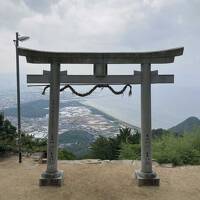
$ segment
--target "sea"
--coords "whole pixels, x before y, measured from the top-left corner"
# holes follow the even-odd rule
[[[152,122],[152,128],[163,128],[167,129],[175,125],[189,117],[194,116],[200,118],[200,87],[188,86],[178,86],[175,84],[155,84],[151,86]],[[69,99],[73,98],[80,102],[94,107],[118,119],[133,125],[140,127],[141,125],[141,109],[140,86],[136,85],[133,85],[132,90],[132,94],[130,97],[128,94],[128,90],[122,95],[114,95],[110,90],[106,88],[102,89],[98,89],[88,97],[78,97],[72,94],[71,95],[71,91],[66,91],[67,95],[68,96],[61,94],[61,99]],[[8,93],[12,93],[16,96],[16,85],[13,80],[13,76],[1,76],[0,83],[1,84],[0,91],[0,98],[8,98]],[[21,98],[26,100],[30,97],[30,101],[36,100],[41,98],[45,98],[41,95],[42,88],[30,88],[25,85],[26,81],[22,79],[21,91],[22,93]],[[76,86],[75,89],[80,92],[85,92],[92,88],[92,86]],[[123,86],[113,86],[114,89],[118,90],[122,89]],[[28,95],[31,94],[37,93],[37,95]],[[5,102],[1,99],[0,103]]]
[[[200,118],[200,89],[192,87],[175,87],[167,85],[157,85],[151,87],[151,100],[152,108],[151,106],[152,116],[152,128],[163,128],[167,129],[181,122],[190,116],[194,116]],[[108,91],[100,91],[97,95],[94,94],[84,100],[83,99],[83,103],[92,106],[121,120],[136,126],[141,127],[141,104],[140,87],[135,85],[131,96],[129,96],[127,91],[124,95],[113,95]]]

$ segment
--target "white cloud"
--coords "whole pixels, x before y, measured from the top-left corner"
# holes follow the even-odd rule
[[[185,46],[184,56],[179,58],[169,67],[160,67],[161,72],[170,72],[176,74],[179,85],[188,84],[194,85],[200,83],[197,75],[200,71],[197,67],[200,61],[198,53],[200,28],[200,16],[199,14],[200,4],[198,0],[193,0],[189,1],[185,0],[129,0],[61,0],[57,1],[53,0],[49,1],[45,0],[38,1],[30,0],[9,0],[1,2],[0,13],[0,40],[1,44],[0,48],[1,52],[0,57],[2,73],[15,71],[15,58],[14,47],[12,43],[16,31],[31,36],[30,40],[22,45],[32,48],[48,50],[73,51],[139,51],[164,49],[179,46]],[[23,59],[20,63],[29,66],[26,71],[32,72],[39,71],[40,66],[27,65]],[[116,72],[125,73],[134,70],[127,67],[116,67]],[[83,73],[83,70],[78,68],[71,72]],[[186,74],[191,74],[189,78]]]
[[[4,29],[8,29],[11,31],[16,28],[20,23],[21,20],[26,17],[31,15],[32,14],[31,12],[26,6],[23,2],[24,1],[16,0],[9,0],[5,1],[1,1],[0,12],[0,30]]]

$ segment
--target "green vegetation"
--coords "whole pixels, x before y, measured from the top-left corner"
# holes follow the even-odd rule
[[[59,142],[60,144],[73,143],[89,143],[93,141],[94,140],[94,136],[85,131],[81,130],[72,130],[65,132],[59,135]]]
[[[140,160],[141,152],[141,148],[140,144],[124,144],[124,142],[121,146],[119,157],[119,159],[125,159]]]
[[[48,114],[49,110],[48,111],[49,105],[49,101],[47,100],[37,100],[35,101],[24,103],[21,105],[21,113],[23,117],[33,118],[44,117]],[[68,107],[81,106],[82,104],[77,101],[68,101],[66,102],[61,102],[60,104],[60,108],[64,107]],[[8,116],[17,116],[17,111],[15,107],[11,107],[4,110],[5,115]]]
[[[83,158],[87,154],[86,158],[106,159],[110,160],[117,159],[140,159],[140,134],[136,129],[133,134],[130,128],[121,128],[119,133],[116,137],[110,138],[103,137],[101,136],[94,141],[94,136],[84,131],[77,130],[69,131],[59,135],[59,143],[65,147],[58,150],[58,158],[62,160],[73,160],[79,158]],[[153,139],[152,143],[153,157],[158,163],[171,163],[174,165],[184,165],[189,164],[193,165],[200,164],[200,127],[192,130],[177,133],[171,132],[168,130],[160,129],[152,130]],[[9,120],[4,119],[4,115],[0,113],[0,156],[10,152],[17,153],[18,149],[17,141],[18,137],[15,127],[11,124]],[[22,152],[28,153],[41,152],[45,152],[47,147],[47,138],[36,138],[32,135],[22,133],[21,139],[22,145]],[[191,120],[197,122],[197,119]],[[187,126],[185,123],[185,127],[189,127]]]
[[[65,149],[59,149],[58,152],[58,159],[61,160],[75,160],[76,158],[76,156],[72,153],[68,151]]]
[[[200,119],[199,119],[196,117],[190,117],[188,118],[182,122],[175,126],[169,129],[169,131],[179,134],[186,132],[191,132],[194,130],[192,129],[199,128],[200,128]]]
[[[4,120],[4,116],[1,112],[0,115],[0,154],[2,155],[8,153],[12,153],[10,152],[17,153],[18,151],[18,144],[17,146],[18,135],[16,131],[16,127],[13,126],[9,120],[5,119]],[[36,138],[32,135],[27,135],[29,134],[22,133],[21,136],[22,152],[30,153],[37,152],[41,152],[46,150],[47,143],[47,139],[45,138]]]
[[[154,138],[152,143],[153,149],[153,159],[154,159],[159,163],[172,163],[174,166],[179,165],[192,164],[190,165],[200,164],[200,129],[195,129],[195,130],[181,134],[177,135],[164,130],[163,131],[159,137],[158,133]],[[140,159],[140,145],[138,144],[124,144],[121,146],[119,158],[122,159]]]
[[[75,155],[76,155],[77,159],[81,159],[82,158],[86,155],[87,155],[89,151],[89,147],[92,142],[94,142],[94,136],[85,131],[79,130],[69,130],[71,131],[63,132],[65,133],[59,135],[59,144],[63,146],[61,147],[71,152]]]
[[[18,151],[18,147],[17,143],[18,135],[16,131],[16,127],[15,127],[11,124],[9,120],[4,120],[4,116],[1,112],[0,115],[0,156],[10,153],[17,153]],[[21,136],[22,152],[31,154],[35,152],[46,152],[47,146],[47,138],[36,138],[32,135],[27,135],[29,134],[22,133]],[[65,149],[59,149],[58,152],[58,159],[63,160],[72,160],[76,158],[74,154],[70,152]],[[75,138],[76,137],[72,138],[75,139]]]
[[[174,166],[179,165],[184,165],[189,164],[191,165],[200,164],[200,128],[197,128],[192,131],[180,134],[176,134],[163,129],[157,129],[152,131],[153,139],[152,143],[153,157],[158,163],[172,163]],[[140,159],[141,154],[140,137],[138,132],[135,134],[131,134],[131,129],[127,128],[124,129],[120,129],[120,134],[114,138],[110,138],[100,137],[91,145],[91,155],[90,153],[91,158],[106,159],[112,160],[113,159],[133,159],[131,160]]]
[[[171,134],[171,132],[167,130],[159,128],[160,129],[153,129],[152,131],[152,135],[153,139],[160,138],[162,135]]]
[[[32,135],[27,135],[29,134],[22,133],[21,138],[22,148],[22,152],[31,153],[29,154],[36,152],[45,152],[47,148],[47,138],[36,138]]]
[[[16,139],[17,135],[16,133],[16,129],[8,120],[4,120],[4,116],[1,112],[0,115],[0,153],[1,155],[7,153],[7,152],[11,152],[16,150]]]
[[[173,134],[169,134],[161,136],[161,137],[154,140],[153,143],[153,158],[159,163],[171,163],[174,165],[180,165],[189,164],[193,165],[196,164],[200,164],[200,129],[199,129],[194,130],[194,131],[182,134],[181,136],[177,136]]]
[[[108,138],[101,136],[92,144],[91,145],[91,150],[90,154],[91,158],[95,158],[105,160],[111,160],[116,159],[118,158],[119,150],[119,145],[118,145],[116,140],[112,138]]]
[[[120,130],[120,134],[113,138],[107,138],[100,136],[95,142],[91,144],[90,153],[90,155],[89,155],[91,158],[102,159],[114,160],[119,158],[121,146],[124,144],[135,144],[139,143],[140,134],[136,131],[135,135],[131,133],[131,129],[129,128],[121,128]]]

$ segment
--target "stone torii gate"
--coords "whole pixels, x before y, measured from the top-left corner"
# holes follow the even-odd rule
[[[174,75],[159,75],[157,71],[151,71],[151,64],[158,64],[173,63],[176,56],[182,55],[184,48],[179,48],[150,52],[142,52],[104,53],[70,52],[50,52],[34,50],[22,48],[18,48],[18,52],[20,56],[25,56],[28,63],[45,64],[50,64],[51,72],[44,71],[43,75],[27,75],[27,83],[36,84],[50,84],[49,122],[48,131],[47,163],[47,169],[41,176],[40,181],[40,185],[57,185],[61,186],[63,182],[63,172],[58,170],[57,165],[58,135],[59,107],[60,84],[85,85],[109,84],[113,85],[136,84],[141,84],[141,170],[134,173],[139,186],[142,185],[159,185],[159,179],[155,172],[152,169],[152,157],[151,142],[152,138],[151,131],[151,84],[158,83],[174,83]],[[69,75],[65,72],[60,72],[60,64],[93,64],[94,75]],[[108,64],[141,64],[141,71],[134,71],[134,75],[107,75],[107,70]]]

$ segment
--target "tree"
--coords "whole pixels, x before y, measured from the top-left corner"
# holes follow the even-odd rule
[[[34,135],[31,135],[24,133],[23,132],[21,138],[22,148],[23,146],[22,151],[30,153],[37,152],[45,152],[47,149],[47,138],[35,138]]]
[[[4,120],[4,116],[1,112],[0,117],[0,153],[3,154],[7,152],[14,151],[16,150],[16,140],[17,136],[16,129],[11,123],[8,119]]]
[[[134,134],[131,133],[131,129],[127,127],[126,128],[122,128],[119,130],[120,132],[116,137],[112,138],[108,138],[101,136],[100,137],[96,139],[96,141],[91,144],[90,152],[92,158],[96,158],[105,160],[106,159],[111,160],[118,159],[120,152],[120,151],[122,144],[138,144],[140,140],[140,135],[138,131]]]
[[[167,130],[160,128],[158,129],[153,129],[152,131],[152,135],[154,139],[159,138],[157,137],[162,137],[164,135],[169,134],[171,133]]]
[[[117,139],[120,144],[123,143],[135,144],[139,144],[140,142],[140,135],[138,130],[133,130],[136,132],[132,134],[131,132],[131,128],[125,127],[127,128],[122,128],[120,129],[120,133],[121,134],[117,135]]]
[[[2,113],[0,113],[0,131],[3,126],[4,118],[4,114]]]
[[[136,160],[140,159],[141,153],[141,148],[140,144],[122,144],[120,151],[120,152],[119,158],[122,159],[127,159]]]
[[[18,135],[16,131],[16,127],[12,125],[10,121],[4,118],[3,114],[0,114],[0,153],[3,154],[7,152],[17,152],[18,150],[18,148],[16,144],[16,140],[18,137]],[[26,152],[30,153],[40,151],[46,151],[47,147],[47,138],[36,138],[32,135],[27,134],[22,132],[21,137],[22,148],[22,152]]]
[[[92,158],[96,158],[104,160],[107,159],[112,159],[112,155],[111,144],[110,139],[102,136],[98,137],[100,138],[97,138],[95,142],[91,144],[91,154]]]
[[[72,160],[76,159],[75,155],[74,154],[70,152],[65,149],[59,149],[58,152],[58,159],[61,160]]]

